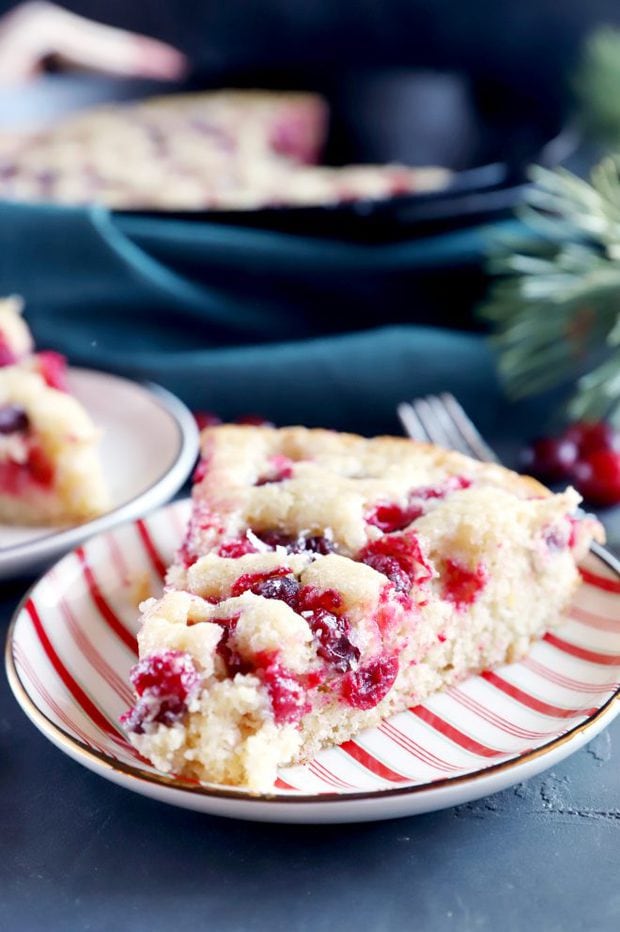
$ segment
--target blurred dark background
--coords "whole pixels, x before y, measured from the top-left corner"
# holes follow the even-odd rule
[[[60,0],[65,7],[93,19],[165,40],[183,50],[191,60],[193,86],[299,87],[327,92],[334,127],[368,143],[339,153],[342,161],[392,161],[447,165],[456,171],[504,163],[505,174],[485,188],[415,204],[405,198],[367,215],[343,207],[340,227],[338,211],[259,217],[172,216],[102,215],[38,205],[4,204],[4,225],[0,225],[0,280],[5,291],[25,295],[30,320],[41,341],[63,350],[75,362],[162,382],[195,407],[213,408],[228,418],[253,405],[279,423],[295,421],[374,431],[395,429],[394,403],[401,398],[449,388],[470,408],[484,382],[488,402],[478,422],[483,429],[492,422],[499,396],[492,361],[475,311],[488,286],[487,260],[503,223],[511,223],[529,164],[568,164],[562,153],[543,159],[546,146],[561,136],[574,108],[572,82],[586,36],[603,24],[620,25],[620,4],[607,0],[474,0],[470,3],[442,0]],[[440,96],[417,98],[412,73],[441,72]],[[2,95],[24,115],[29,87]],[[51,118],[55,101],[51,79],[38,102]],[[568,167],[585,174],[593,161],[574,147],[582,162]],[[318,404],[316,368],[322,366],[325,400]],[[69,74],[70,89],[87,84],[82,75]],[[361,331],[362,348],[347,343],[351,331]],[[164,354],[175,332],[174,359]],[[216,374],[205,388],[204,369]],[[0,0],[0,13],[15,4]]]
[[[248,0],[73,0],[63,0],[64,7],[110,24],[141,31],[175,44],[188,54],[201,74],[215,81],[245,71],[309,71],[319,73],[369,67],[431,67],[449,70],[463,70],[478,79],[493,78],[497,83],[527,85],[533,94],[558,103],[565,98],[566,77],[575,61],[583,36],[594,26],[603,22],[620,24],[620,5],[612,0],[525,0],[512,3],[490,0],[461,3],[450,0]],[[0,0],[1,12],[15,4]]]

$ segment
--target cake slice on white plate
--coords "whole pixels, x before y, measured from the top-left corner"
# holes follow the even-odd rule
[[[52,351],[35,352],[31,334],[21,314],[21,302],[17,297],[0,300],[0,523],[19,525],[71,524],[84,521],[103,513],[109,504],[99,456],[99,432],[81,403],[69,393],[66,377],[66,362],[62,356]]]
[[[278,767],[305,760],[476,672],[523,656],[533,641],[559,622],[580,580],[576,562],[604,532],[596,520],[574,515],[580,498],[572,488],[555,496],[533,479],[432,446],[390,436],[371,439],[319,430],[226,426],[204,430],[187,535],[171,568],[164,598],[145,602],[139,639],[140,658],[131,675],[137,702],[121,719],[133,744],[160,769],[196,779],[271,791]]]

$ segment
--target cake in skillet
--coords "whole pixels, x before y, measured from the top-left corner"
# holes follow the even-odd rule
[[[221,426],[202,432],[202,457],[195,478],[191,519],[162,599],[145,601],[139,640],[140,659],[130,674],[137,702],[121,719],[133,744],[160,769],[202,780],[270,791],[279,766],[305,760],[477,671],[523,656],[533,640],[558,623],[580,579],[575,563],[603,533],[595,519],[574,516],[580,498],[572,488],[555,496],[533,479],[432,446],[390,436],[369,439],[319,429]]]
[[[68,391],[65,359],[54,351],[35,352],[31,333],[21,314],[21,301],[15,297],[0,300],[0,523],[25,525],[72,524],[92,518],[104,511],[108,503],[98,452],[99,433],[84,408]]]
[[[49,128],[22,138],[0,140],[0,197],[21,200],[39,200],[70,204],[98,202],[117,209],[156,209],[167,210],[250,209],[278,205],[322,204],[369,198],[384,198],[400,193],[444,187],[450,174],[439,168],[409,168],[397,165],[327,167],[315,165],[321,154],[326,136],[327,106],[317,94],[227,90],[157,98],[137,103],[100,107],[70,117]]]

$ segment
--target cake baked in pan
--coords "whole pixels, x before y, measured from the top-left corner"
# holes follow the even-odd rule
[[[360,199],[383,199],[399,194],[438,189],[449,183],[450,171],[435,167],[412,168],[402,165],[316,166],[323,149],[327,128],[327,105],[319,96],[307,93],[225,90],[157,98],[130,104],[107,105],[66,118],[57,125],[19,139],[0,141],[0,197],[18,200],[78,204],[98,202],[117,209],[196,210],[245,210],[271,206],[335,204]]]
[[[580,498],[573,488],[555,496],[533,479],[429,445],[387,436],[373,439],[303,428],[225,426],[204,430],[187,535],[168,574],[168,586],[162,598],[145,602],[139,636],[140,659],[131,674],[137,702],[122,718],[131,742],[160,769],[199,779],[269,792],[280,766],[305,760],[475,672],[524,656],[533,640],[559,623],[579,582],[577,562],[603,533],[598,521],[574,514]]]

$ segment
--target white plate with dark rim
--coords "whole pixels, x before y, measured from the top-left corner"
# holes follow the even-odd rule
[[[34,572],[79,544],[89,536],[105,531],[116,524],[136,518],[168,501],[187,479],[198,454],[198,432],[193,416],[183,403],[169,392],[153,384],[142,384],[114,375],[94,370],[70,368],[69,383],[72,392],[85,407],[102,433],[101,454],[105,475],[109,485],[112,505],[106,513],[81,525],[58,529],[47,527],[0,527],[0,580]]]
[[[126,788],[161,801],[210,814],[254,820],[297,823],[331,823],[384,819],[412,815],[463,803],[503,789],[551,767],[587,743],[620,712],[620,563],[602,548],[595,547],[581,568],[584,580],[565,623],[534,645],[525,660],[472,678],[336,748],[321,752],[310,764],[283,769],[270,795],[253,795],[243,789],[192,782],[160,772],[139,757],[124,737],[117,720],[131,701],[127,674],[136,657],[136,579],[158,591],[164,569],[180,539],[189,508],[185,500],[95,537],[56,564],[29,592],[15,614],[7,638],[6,665],[12,691],[28,717],[51,742],[85,767]]]

